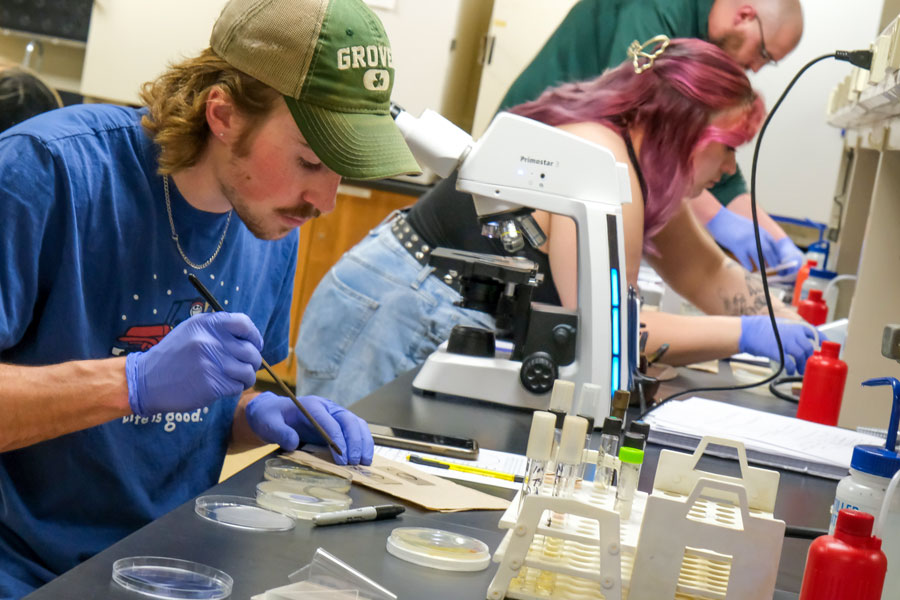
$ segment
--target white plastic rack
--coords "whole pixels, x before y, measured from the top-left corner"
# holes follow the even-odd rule
[[[630,519],[623,522],[613,507],[616,488],[596,489],[592,482],[584,481],[571,498],[550,497],[550,486],[545,484],[546,495],[527,496],[520,506],[518,495],[500,521],[500,527],[508,530],[493,557],[500,565],[487,591],[486,599],[553,600],[747,600],[773,597],[785,523],[772,517],[779,478],[778,472],[748,466],[744,446],[739,442],[712,437],[703,439],[693,455],[665,450],[661,451],[651,496],[637,491]],[[696,466],[709,443],[737,448],[741,473],[739,478],[699,471]]]

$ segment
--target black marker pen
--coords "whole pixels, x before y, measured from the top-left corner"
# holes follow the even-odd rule
[[[400,505],[377,505],[375,506],[368,506],[352,509],[319,514],[313,517],[312,521],[315,526],[321,526],[387,519],[396,517],[405,511],[405,507]]]

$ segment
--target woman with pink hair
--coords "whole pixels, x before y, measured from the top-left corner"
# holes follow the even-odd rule
[[[672,288],[709,316],[686,316],[646,311],[640,314],[649,334],[647,352],[669,343],[666,361],[674,365],[729,356],[740,351],[778,358],[760,280],[727,257],[698,222],[686,202],[735,169],[734,148],[754,138],[765,111],[742,68],[718,47],[699,40],[659,38],[632,46],[633,59],[591,81],[565,84],[545,91],[537,100],[512,108],[510,112],[550,124],[608,148],[619,162],[629,165],[632,199],[622,207],[628,284],[636,285],[642,256]],[[347,405],[424,361],[456,324],[494,327],[489,315],[453,305],[460,296],[415,254],[426,248],[445,247],[491,254],[508,254],[497,241],[482,237],[471,197],[456,191],[453,176],[437,184],[408,211],[377,227],[325,275],[306,308],[297,347],[299,393],[325,396]],[[518,253],[536,262],[546,277],[533,299],[574,309],[577,303],[577,240],[574,222],[567,217],[536,210],[533,216],[548,237],[540,248],[527,247]],[[814,346],[805,326],[789,320],[779,323],[788,371],[801,370]],[[795,312],[775,301],[777,315],[797,320]],[[397,240],[399,231],[415,242],[411,248]]]

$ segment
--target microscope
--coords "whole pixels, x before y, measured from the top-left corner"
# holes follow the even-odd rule
[[[462,305],[493,314],[497,324],[497,332],[459,328],[425,362],[412,385],[419,390],[492,402],[528,409],[547,409],[554,378],[601,385],[605,402],[598,403],[595,418],[600,423],[609,412],[609,400],[615,391],[628,385],[630,341],[627,336],[626,277],[621,204],[631,199],[627,165],[617,162],[609,150],[563,130],[509,113],[499,113],[478,141],[434,111],[426,110],[418,119],[394,105],[392,115],[417,160],[444,178],[458,168],[457,190],[472,195],[484,235],[499,238],[510,253],[528,243],[538,248],[546,238],[531,213],[536,209],[573,218],[577,231],[577,309],[573,311],[531,302],[532,291],[543,279],[532,261],[519,257],[501,257],[436,248],[429,263],[445,272],[462,297]]]

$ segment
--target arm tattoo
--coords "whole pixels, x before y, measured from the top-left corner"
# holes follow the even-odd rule
[[[744,279],[746,286],[746,291],[740,291],[728,290],[720,288],[719,295],[723,306],[724,314],[733,316],[762,314],[766,309],[766,302],[761,280],[758,275],[744,271]],[[743,269],[740,265],[731,260],[725,267],[729,269]]]

